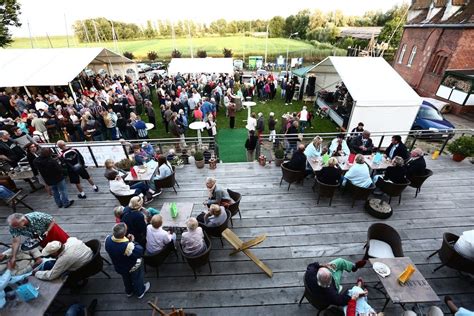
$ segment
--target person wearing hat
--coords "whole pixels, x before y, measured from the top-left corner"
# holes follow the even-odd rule
[[[155,155],[155,151],[152,145],[149,143],[145,141],[143,141],[141,146],[142,148],[146,153],[149,157],[154,157]]]
[[[93,256],[92,250],[82,241],[74,237],[70,237],[64,244],[59,241],[53,241],[48,243],[41,252],[43,257],[51,257],[55,259],[53,263],[46,264],[38,270],[33,270],[32,274],[39,279],[48,281],[57,279],[66,272],[71,271],[75,271],[77,270],[89,262]],[[42,270],[51,266],[51,264],[54,265],[48,270]]]

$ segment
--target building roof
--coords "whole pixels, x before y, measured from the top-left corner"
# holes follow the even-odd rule
[[[453,25],[465,26],[474,24],[474,2],[467,0],[416,0],[412,5],[409,12],[406,27],[420,26]]]
[[[170,63],[168,67],[168,73],[172,75],[179,73],[183,74],[186,73],[224,73],[233,74],[234,71],[233,60],[232,58],[215,58],[209,57],[207,58],[173,58]]]
[[[96,47],[98,48],[60,48],[38,49],[4,49],[0,50],[0,87],[42,86],[58,86],[67,85],[90,64],[103,64],[105,69],[107,64],[121,63],[122,64],[134,63],[133,61],[123,56],[104,48]]]
[[[370,39],[373,37],[371,36],[378,37],[382,29],[382,27],[340,27],[340,37],[351,37],[359,39]]]
[[[308,66],[307,66],[293,70],[292,73],[294,75],[299,77],[303,77],[317,65],[310,65]]]

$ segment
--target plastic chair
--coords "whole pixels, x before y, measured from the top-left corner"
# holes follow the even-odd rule
[[[175,253],[177,261],[178,259],[178,255],[173,241],[171,241],[158,253],[153,255],[149,255],[145,253],[145,255],[143,256],[145,264],[145,272],[146,270],[146,265],[156,268],[156,272],[158,278],[159,276],[159,268],[164,262],[169,255],[173,252]]]
[[[460,254],[454,249],[454,245],[459,238],[460,237],[456,235],[451,233],[443,233],[443,241],[440,249],[434,252],[429,256],[428,255],[427,260],[433,256],[438,253],[439,257],[441,261],[441,265],[435,268],[433,271],[434,272],[445,266],[449,267],[456,270],[461,273],[461,272],[465,272],[470,274],[474,274],[474,260],[465,257]]]
[[[389,244],[395,257],[404,257],[402,246],[402,242],[400,236],[396,230],[392,227],[383,223],[375,223],[370,226],[367,233],[367,241],[364,247],[366,249],[364,257],[365,261],[370,257],[368,253],[369,251],[369,240],[374,239],[379,240]]]
[[[421,191],[421,187],[426,180],[433,175],[433,171],[429,169],[425,169],[425,174],[423,175],[417,175],[407,176],[407,178],[410,182],[410,187],[416,188],[416,192],[415,197],[416,198],[418,193]]]
[[[302,302],[305,297],[311,305],[317,309],[318,309],[318,311],[317,315],[319,315],[323,310],[327,309],[330,305],[326,303],[321,301],[320,299],[313,295],[313,294],[307,285],[306,280],[306,274],[305,272],[304,279],[304,285],[305,289],[303,295],[300,300],[298,305],[301,305]]]
[[[356,199],[357,200],[362,200],[366,202],[367,202],[368,198],[373,192],[376,187],[373,183],[370,187],[366,188],[359,187],[354,185],[348,180],[346,183],[345,189],[351,192],[352,200],[352,208],[354,207]]]
[[[206,232],[208,236],[213,237],[219,238],[221,242],[222,248],[223,246],[222,233],[226,228],[227,230],[228,226],[231,216],[230,210],[226,210],[227,215],[227,219],[226,220],[222,225],[215,227],[208,227],[201,223],[199,223],[199,226]]]
[[[318,187],[318,196],[317,203],[318,205],[320,201],[320,197],[327,197],[330,199],[329,202],[329,206],[331,206],[333,197],[336,190],[339,186],[339,184],[335,185],[331,185],[320,182],[317,178],[313,187],[313,192],[316,185],[317,183]]]
[[[289,183],[288,187],[288,191],[289,191],[291,184],[295,182],[299,182],[299,181],[303,182],[305,177],[306,176],[305,171],[297,171],[286,168],[286,163],[281,165],[282,175],[280,183],[280,187],[284,179],[287,183]]]
[[[393,197],[397,197],[398,195],[399,199],[398,204],[400,204],[401,203],[402,193],[410,183],[409,181],[405,183],[399,184],[386,181],[380,181],[380,188],[385,194],[389,195],[389,199],[388,204],[392,203],[391,202],[391,198]]]
[[[111,191],[109,192],[119,201],[120,205],[124,206],[124,207],[128,206],[129,203],[131,198],[135,196],[135,194],[130,195],[120,196],[115,194]]]
[[[233,204],[229,205],[228,210],[229,210],[231,215],[230,220],[232,226],[233,228],[233,224],[232,217],[238,213],[241,220],[241,215],[239,205],[240,205],[241,197],[242,197],[240,193],[227,189],[227,192],[234,202]]]
[[[209,238],[205,232],[204,233],[204,240],[206,244],[207,248],[204,252],[196,256],[192,256],[186,255],[184,251],[183,250],[181,243],[179,243],[179,248],[183,257],[184,257],[187,262],[192,269],[194,274],[194,278],[197,279],[196,270],[198,268],[207,264],[208,264],[210,272],[212,273],[212,269],[211,264],[209,259],[210,253],[212,247],[211,242]]]

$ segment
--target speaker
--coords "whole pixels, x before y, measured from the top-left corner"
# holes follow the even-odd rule
[[[312,76],[308,78],[308,83],[306,87],[306,95],[309,96],[315,96],[315,89],[316,81],[316,77]]]

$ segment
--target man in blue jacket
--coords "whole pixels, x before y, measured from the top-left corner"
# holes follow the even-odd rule
[[[144,283],[144,270],[142,262],[142,257],[144,253],[143,247],[134,243],[134,236],[129,233],[126,237],[127,229],[127,225],[124,223],[117,223],[113,229],[113,235],[106,236],[105,244],[105,248],[111,259],[117,273],[121,275],[123,280],[127,297],[131,297],[135,294],[139,299],[143,298],[145,294],[150,288],[150,282]]]

